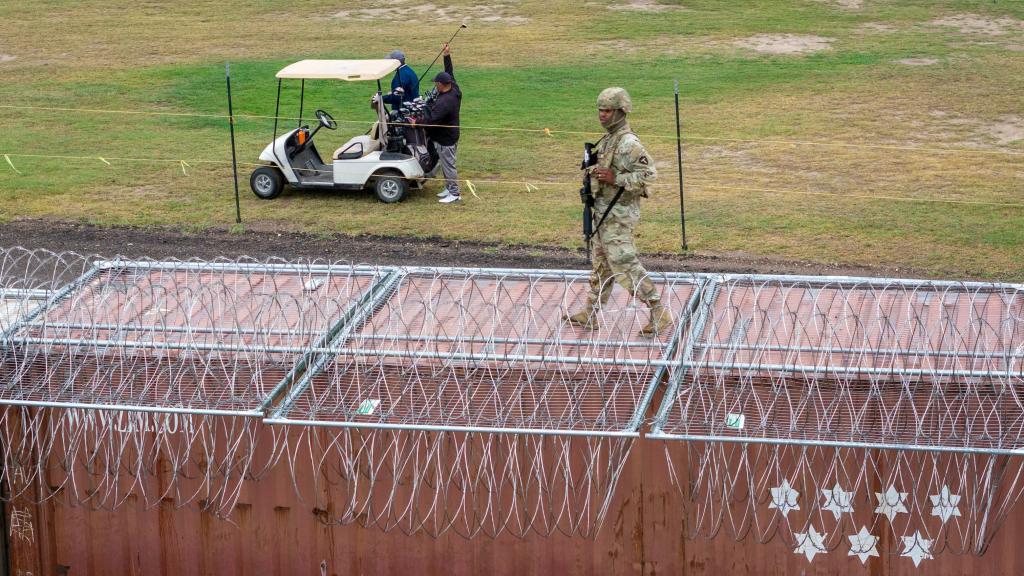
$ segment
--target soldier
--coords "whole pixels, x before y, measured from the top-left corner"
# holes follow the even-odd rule
[[[648,188],[657,177],[654,162],[628,124],[626,116],[632,109],[630,96],[623,88],[613,87],[601,92],[597,100],[599,120],[608,133],[597,143],[598,164],[590,169],[591,185],[594,192],[594,211],[595,227],[607,210],[607,216],[599,226],[594,237],[593,268],[589,281],[590,287],[586,304],[582,309],[563,317],[570,322],[592,329],[596,321],[595,311],[608,301],[615,280],[650,309],[650,321],[639,331],[642,336],[656,335],[670,328],[674,322],[670,312],[661,303],[659,294],[638,258],[632,234],[639,221],[639,200],[648,196]],[[617,201],[612,202],[621,187],[622,191]]]

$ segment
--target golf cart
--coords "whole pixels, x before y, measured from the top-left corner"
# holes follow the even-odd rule
[[[286,184],[298,189],[337,189],[356,190],[372,187],[379,201],[390,203],[402,201],[411,186],[421,187],[425,177],[436,161],[422,128],[411,126],[390,126],[389,121],[410,121],[407,111],[388,111],[381,99],[380,79],[400,67],[399,60],[382,60],[303,60],[287,66],[276,74],[279,80],[273,140],[258,157],[269,164],[255,169],[250,178],[251,189],[260,199],[272,199],[280,194]],[[301,123],[305,79],[377,80],[377,90],[373,106],[378,118],[367,134],[354,137],[334,152],[326,164],[313,141],[320,129],[336,130],[338,125],[331,115],[323,110],[315,110],[318,125],[313,129]],[[281,79],[302,79],[298,127],[279,136],[277,118],[280,106]],[[426,106],[421,99],[415,106]]]

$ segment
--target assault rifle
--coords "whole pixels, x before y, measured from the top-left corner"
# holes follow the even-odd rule
[[[584,149],[583,160],[581,166],[583,173],[582,186],[579,192],[582,201],[584,205],[582,218],[583,234],[585,242],[588,261],[591,259],[591,241],[594,233],[593,224],[594,199],[591,187],[589,168],[598,163],[598,157],[595,149],[595,145],[591,143],[584,143]]]

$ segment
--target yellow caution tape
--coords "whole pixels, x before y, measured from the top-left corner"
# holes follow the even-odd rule
[[[904,197],[885,195],[853,194],[777,189],[755,187],[723,185],[705,181],[691,180],[691,184],[699,189],[712,189],[773,194],[784,194],[818,196],[833,196],[838,198],[908,202],[937,203],[965,205],[1006,207],[1020,209],[1024,208],[1024,203],[1000,202],[956,199]],[[231,164],[231,160],[194,159],[187,161],[178,159],[160,158],[112,157],[109,160],[128,162],[174,163],[180,166],[184,174],[188,175],[187,168],[193,168],[189,162],[200,164]],[[52,155],[16,153],[0,153],[12,170],[18,174],[23,175],[13,164],[11,157],[94,161],[98,159],[108,165],[112,165],[107,158],[98,156]],[[539,190],[538,185],[522,180],[485,179],[488,184],[525,186],[527,191]],[[540,187],[559,188],[578,183],[578,181],[549,181],[539,183]],[[468,180],[464,180],[473,195],[478,198],[474,184]],[[265,164],[249,162],[236,162],[241,166],[262,166]],[[655,184],[655,188],[678,191],[675,187]],[[443,182],[443,178],[424,178],[424,180]],[[293,168],[297,171],[307,170],[302,168]]]
[[[15,172],[20,175],[22,175],[22,174],[13,164],[10,158],[7,154],[4,154],[4,157],[7,163],[11,168]]]

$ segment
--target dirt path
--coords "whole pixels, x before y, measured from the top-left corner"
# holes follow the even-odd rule
[[[0,225],[0,247],[22,247],[114,256],[188,259],[249,256],[258,259],[277,257],[288,259],[310,258],[382,265],[419,265],[564,269],[585,269],[589,267],[583,252],[551,247],[521,246],[505,246],[487,243],[399,237],[347,236],[326,237],[299,233],[248,232],[233,235],[225,230],[212,230],[197,234],[187,234],[176,230],[126,227],[105,228],[82,224],[36,220],[20,220]],[[680,254],[648,254],[643,256],[644,263],[651,271],[675,271],[912,277],[927,277],[919,271],[778,260],[744,255]]]

